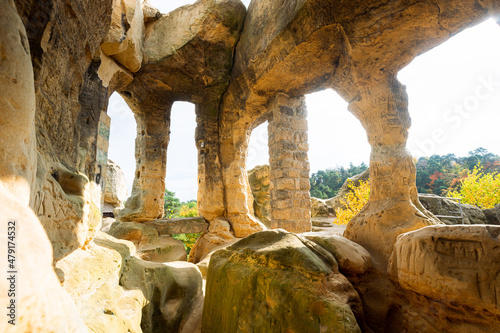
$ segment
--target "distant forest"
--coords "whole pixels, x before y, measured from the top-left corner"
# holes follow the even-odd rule
[[[419,193],[430,193],[442,196],[446,195],[450,191],[457,190],[460,185],[460,181],[479,164],[483,173],[489,173],[500,172],[500,156],[489,152],[482,147],[470,152],[467,157],[457,157],[453,154],[443,155],[433,155],[429,157],[422,157],[415,161],[417,171],[416,180],[417,189]],[[364,163],[356,166],[351,163],[349,168],[341,167],[337,167],[325,170],[321,170],[312,174],[310,178],[311,188],[310,192],[313,197],[324,199],[335,197],[343,184],[347,179],[365,171],[369,167]]]

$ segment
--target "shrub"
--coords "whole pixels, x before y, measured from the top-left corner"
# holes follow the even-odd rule
[[[191,202],[183,203],[178,214],[179,217],[194,217],[198,216],[197,202],[195,201],[189,201]]]
[[[359,186],[356,187],[350,179],[348,182],[348,187],[352,190],[344,197],[346,198],[340,200],[345,207],[344,209],[340,208],[335,210],[336,215],[337,219],[336,219],[335,223],[340,225],[347,224],[364,206],[367,202],[369,198],[370,190],[370,186],[369,182],[360,181]]]
[[[472,172],[469,171],[466,177],[461,180],[459,189],[457,190],[449,191],[447,195],[449,197],[461,198],[463,203],[471,204],[483,209],[493,208],[496,204],[500,203],[500,175],[498,172],[488,173],[483,173],[480,163],[474,167]]]
[[[182,241],[184,245],[187,254],[187,258],[189,259],[189,255],[191,250],[198,239],[202,234],[203,233],[189,233],[185,234],[176,234],[172,235],[173,238]]]

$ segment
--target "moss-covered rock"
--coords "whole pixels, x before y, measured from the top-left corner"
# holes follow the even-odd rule
[[[336,261],[329,253],[314,243],[303,240],[296,235],[282,230],[260,232],[249,236],[227,248],[216,252],[212,255],[208,273],[202,332],[361,332],[355,317],[362,318],[362,312],[359,296],[346,278],[339,273]]]

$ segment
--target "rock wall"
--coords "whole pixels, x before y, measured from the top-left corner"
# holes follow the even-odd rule
[[[103,87],[96,73],[99,66],[98,48],[109,27],[112,1],[104,0],[84,4],[59,1],[47,1],[42,3],[19,0],[16,4],[26,29],[33,68],[36,108],[35,117],[37,161],[36,169],[32,166],[31,171],[36,171],[36,179],[31,183],[32,189],[30,204],[44,226],[54,247],[54,255],[56,260],[81,247],[93,237],[100,222],[100,190],[105,174],[97,169],[97,151],[98,127],[101,114],[107,107],[107,89]],[[88,34],[81,34],[82,30],[93,32]]]
[[[28,205],[30,198],[30,189],[34,188],[36,165],[35,129],[34,125],[35,107],[35,95],[33,70],[30,59],[30,48],[25,28],[15,4],[11,1],[1,0],[0,5],[0,28],[2,32],[0,39],[0,84],[3,89],[0,105],[3,111],[1,116],[2,130],[0,197],[0,212],[2,229],[0,235],[2,242],[1,254],[4,259],[0,265],[0,269],[6,274],[0,283],[0,288],[5,291],[0,297],[0,302],[7,312],[0,324],[0,331],[5,332],[46,332],[50,330],[64,332],[87,332],[86,328],[72,299],[62,288],[57,279],[52,266],[53,260],[51,244],[40,222]]]
[[[0,85],[3,91],[0,100],[2,130],[0,134],[0,140],[2,144],[0,148],[0,177],[4,186],[16,197],[28,204],[34,188],[33,184],[35,179],[36,165],[35,128],[34,124],[35,112],[35,94],[33,80],[33,71],[30,59],[30,48],[24,26],[12,2],[2,1],[0,24],[2,52],[0,66]]]

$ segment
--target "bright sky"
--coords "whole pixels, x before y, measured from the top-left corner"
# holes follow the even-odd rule
[[[400,81],[407,86],[410,114],[412,118],[408,148],[415,157],[452,153],[463,157],[474,148],[483,147],[496,154],[500,154],[500,26],[491,19],[479,25],[464,31],[443,44],[417,58],[398,74]],[[370,151],[365,132],[358,121],[347,109],[347,104],[331,89],[306,96],[308,112],[311,173],[335,166],[348,166],[350,162],[357,164],[364,162],[368,164]],[[177,101],[172,108],[170,143],[168,149],[166,186],[183,201],[197,198],[197,155],[194,138],[195,124],[194,104]],[[111,96],[108,110],[111,120],[109,158],[121,166],[125,173],[130,193],[135,169],[134,151],[136,130],[133,114],[117,93]],[[248,160],[248,168],[268,163],[267,123],[256,128],[251,135]],[[166,13],[182,5],[195,2],[187,0],[149,0],[161,13]]]

